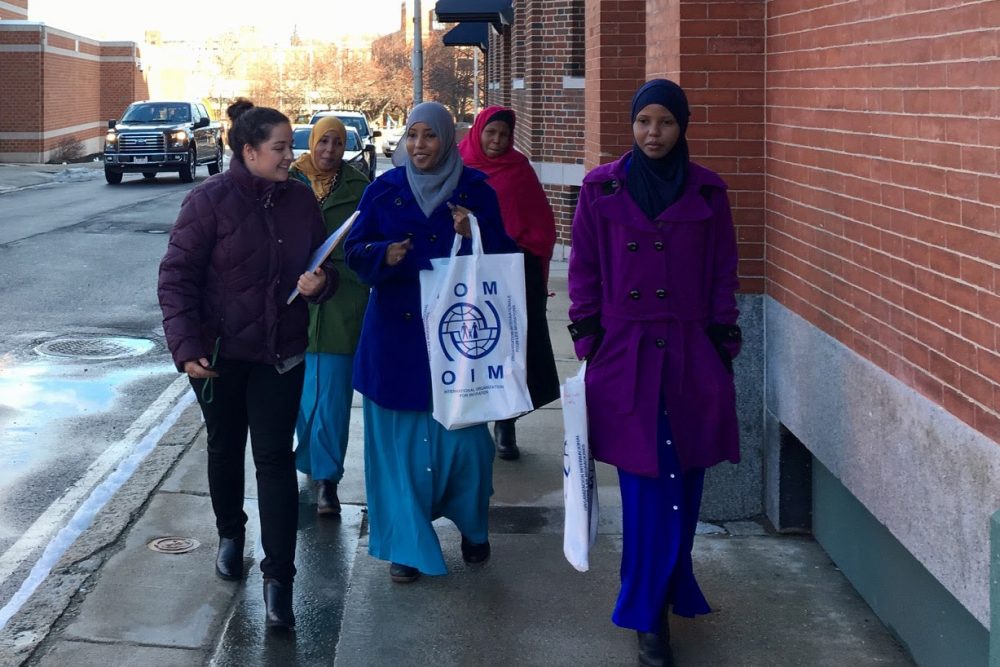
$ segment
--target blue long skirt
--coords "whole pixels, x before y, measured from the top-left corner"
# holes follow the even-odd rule
[[[296,427],[298,443],[295,455],[297,469],[317,480],[340,481],[344,473],[344,462],[348,445],[351,404],[353,396],[352,376],[353,370],[353,355],[322,353],[305,353],[305,378]]]
[[[656,478],[639,476],[618,469],[623,509],[623,548],[621,566],[621,588],[612,619],[616,625],[644,632],[658,632],[667,605],[672,605],[674,614],[690,617],[711,612],[694,576],[691,556],[703,489],[704,468],[682,473],[673,443],[669,420],[662,410],[658,426],[660,476]]]
[[[430,412],[387,410],[365,396],[363,403],[365,427],[365,472],[369,528],[369,553],[376,558],[415,567],[424,574],[435,575],[447,574],[447,569],[432,521],[443,516],[454,522],[463,535],[476,544],[488,540],[488,509],[492,488],[492,469],[495,447],[486,424],[449,431],[433,419]]]

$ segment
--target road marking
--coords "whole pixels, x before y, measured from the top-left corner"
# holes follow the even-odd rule
[[[180,376],[168,387],[126,431],[122,439],[109,447],[94,461],[81,478],[50,506],[0,558],[0,582],[5,582],[28,557],[44,545],[45,550],[22,587],[0,612],[0,630],[41,581],[36,581],[26,595],[22,594],[43,561],[48,561],[48,567],[42,575],[42,579],[70,545],[91,523],[93,516],[133,473],[135,468],[194,399],[187,376]],[[98,504],[95,497],[98,490],[106,492]],[[108,477],[107,472],[117,465],[118,469]],[[75,512],[68,524],[65,517]],[[134,464],[127,471],[127,463]],[[181,396],[187,390],[188,396]],[[17,602],[16,609],[10,609]]]

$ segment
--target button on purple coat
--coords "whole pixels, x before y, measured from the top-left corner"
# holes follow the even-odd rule
[[[581,359],[591,355],[586,377],[590,446],[596,459],[641,476],[658,476],[657,443],[657,413],[665,403],[682,469],[704,468],[726,460],[737,464],[739,456],[734,380],[705,331],[709,323],[733,325],[738,317],[735,295],[738,285],[735,234],[724,181],[712,171],[692,163],[682,196],[652,222],[647,218],[625,189],[629,155],[592,170],[584,179],[572,227],[573,244],[569,268],[570,319],[575,322],[596,314],[605,333],[576,340],[576,353]],[[736,340],[725,345],[734,358],[740,349]]]

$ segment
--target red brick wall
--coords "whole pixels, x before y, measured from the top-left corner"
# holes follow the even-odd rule
[[[14,6],[11,8],[6,8],[0,7],[0,20],[28,20],[28,0],[5,0],[4,4]]]
[[[43,88],[44,110],[43,126],[46,131],[97,121],[100,105],[101,64],[97,61],[51,53],[46,53],[44,57],[44,70],[45,84]],[[92,137],[98,130],[94,129],[90,132]]]
[[[42,89],[38,82],[43,79],[40,55],[36,53],[0,53],[0,71],[4,72],[4,92],[0,97],[0,132],[23,132],[25,127],[39,127],[41,123],[42,97]],[[0,151],[20,151],[36,150],[32,141],[21,139],[0,140]],[[0,41],[7,36],[0,32]]]
[[[580,188],[579,186],[554,185],[544,185],[544,189],[554,213],[557,232],[557,243],[569,245],[571,240],[571,227],[577,204]]]
[[[585,0],[586,40],[585,68],[586,72],[585,109],[587,126],[584,163],[587,170],[613,160],[630,148],[633,142],[630,127],[630,104],[632,95],[645,79],[646,41],[646,0]]]
[[[512,31],[510,26],[505,26],[501,35],[491,29],[489,39],[489,55],[487,67],[488,79],[488,87],[486,99],[487,105],[496,105],[511,106],[511,81],[513,69],[512,58]]]
[[[134,59],[137,52],[134,46],[105,45],[39,25],[27,30],[5,29],[0,23],[0,71],[4,72],[4,95],[0,96],[0,132],[41,133],[48,135],[42,138],[20,139],[0,138],[0,154],[21,154],[17,159],[25,159],[24,153],[44,162],[63,143],[69,140],[84,142],[84,149],[92,152],[99,149],[108,118],[117,117],[129,102],[149,96],[144,76],[138,69]],[[47,50],[30,53],[2,51],[6,44],[45,44]],[[123,62],[114,62],[109,58],[128,58]]]
[[[886,0],[867,2],[772,0],[768,3],[767,156],[767,294],[988,436],[1000,442],[1000,248],[998,148],[1000,144],[1000,60],[996,60],[1000,36],[1000,3]]]
[[[686,90],[692,113],[687,135],[692,159],[718,172],[727,181],[739,246],[740,292],[759,293],[764,291],[765,255],[764,195],[765,179],[764,109],[765,61],[764,52],[765,0],[684,1],[670,0],[651,4],[647,17],[650,56],[646,62],[646,76],[672,78]],[[670,63],[677,63],[679,73],[669,70]]]
[[[512,78],[523,78],[525,75],[526,53],[525,54],[528,25],[537,18],[538,1],[534,0],[516,0],[512,5],[514,17],[511,33],[511,74]]]
[[[25,132],[25,127],[36,128],[41,125],[43,104],[41,83],[44,79],[41,54],[37,52],[0,52],[0,70],[3,74],[3,92],[0,96],[0,132]],[[39,45],[43,39],[41,28],[30,30],[6,31],[0,23],[0,48],[7,45]],[[37,150],[37,141],[26,139],[0,139],[0,152],[24,152]]]
[[[521,5],[523,19],[517,22],[524,26],[524,36],[520,42],[524,67],[524,89],[512,90],[512,103],[519,120],[515,129],[515,145],[535,163],[583,164],[584,134],[584,90],[564,86],[564,77],[582,77],[584,73],[584,0],[532,0]],[[568,243],[578,187],[555,184],[543,184],[555,210],[558,241]]]
[[[646,0],[646,78],[666,78],[676,81],[680,70],[680,12],[681,0]]]

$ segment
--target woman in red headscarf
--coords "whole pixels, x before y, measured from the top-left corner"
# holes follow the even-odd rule
[[[546,311],[548,270],[556,237],[553,212],[542,187],[527,158],[513,147],[515,115],[511,109],[492,105],[480,112],[469,132],[458,146],[464,164],[488,174],[488,183],[497,193],[505,229],[524,254],[528,328],[526,350],[527,356],[528,385],[534,408],[539,408],[559,397],[559,381],[549,336]],[[501,459],[513,460],[519,457],[515,434],[514,419],[495,422],[494,433],[498,454]]]

